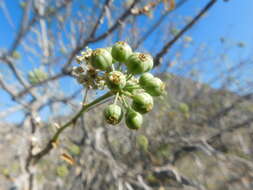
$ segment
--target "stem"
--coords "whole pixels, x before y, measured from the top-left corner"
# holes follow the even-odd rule
[[[118,99],[119,95],[119,93],[118,91],[115,97],[114,102],[113,104],[117,104]]]
[[[120,96],[120,99],[123,104],[127,110],[129,107],[129,106],[126,101],[125,102],[124,96]]]
[[[38,161],[52,150],[53,146],[52,144],[56,142],[58,139],[61,133],[68,127],[72,124],[74,124],[77,120],[84,112],[88,111],[88,109],[100,102],[104,100],[113,95],[111,92],[109,92],[105,94],[96,99],[90,103],[83,106],[79,112],[75,115],[66,123],[57,130],[57,131],[48,143],[46,147],[38,153],[34,155],[33,156],[33,164],[36,164]]]
[[[84,94],[83,101],[82,100],[83,106],[87,100],[89,88],[86,87]]]
[[[134,96],[130,93],[126,91],[122,91],[121,93],[131,98]]]
[[[128,74],[127,75],[126,81],[127,79],[127,82],[130,78],[131,80],[131,77],[134,75],[130,73]]]

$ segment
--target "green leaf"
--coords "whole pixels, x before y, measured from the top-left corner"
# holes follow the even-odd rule
[[[29,82],[33,85],[37,84],[38,83],[47,79],[48,77],[47,73],[41,68],[37,68],[39,69],[35,69],[29,72],[28,77]]]
[[[189,109],[188,105],[184,103],[180,103],[178,107],[179,111],[183,113],[189,113]]]
[[[56,168],[56,172],[59,177],[63,177],[67,176],[69,172],[68,168],[64,165],[60,165],[62,166],[59,166]]]
[[[148,150],[149,142],[146,136],[142,135],[138,135],[140,136],[137,136],[137,143],[140,148],[145,151],[147,151]]]
[[[69,150],[72,154],[77,155],[81,154],[80,153],[80,147],[74,144],[73,144],[69,146]]]
[[[16,51],[15,50],[12,54],[12,58],[15,59],[20,59],[21,57],[20,53]]]

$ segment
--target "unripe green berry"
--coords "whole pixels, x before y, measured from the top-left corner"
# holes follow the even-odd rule
[[[111,53],[112,53],[112,57],[116,60],[120,62],[126,62],[128,58],[132,53],[132,50],[130,46],[125,42],[120,41],[120,42],[115,43],[112,48]]]
[[[153,100],[152,95],[151,97],[148,93],[142,92],[144,93],[140,93],[133,96],[132,108],[138,112],[144,114],[152,110],[153,106]]]
[[[108,88],[112,90],[117,91],[124,88],[126,84],[126,76],[124,74],[119,71],[113,71],[109,73],[108,72],[107,79],[107,84]]]
[[[96,69],[102,70],[103,71],[107,71],[111,70],[112,62],[112,57],[110,53],[105,49],[101,48],[100,48],[98,49],[97,49],[92,52],[91,59],[91,65]]]
[[[131,109],[129,109],[126,114],[125,119],[126,117],[126,124],[129,129],[137,130],[137,129],[141,128],[141,127],[143,123],[143,118],[141,114]]]
[[[137,52],[135,53],[134,53],[130,56],[129,57],[127,61],[127,66],[126,64],[129,73],[134,74],[140,74],[148,71],[152,69],[153,65],[153,59],[151,55],[143,53],[139,53]]]
[[[163,94],[161,93],[163,93],[165,89],[165,85],[159,78],[155,77],[151,77],[151,74],[149,74],[149,75],[145,73],[146,74],[144,74],[140,77],[139,82],[142,88],[148,93],[153,96],[159,96]]]
[[[116,124],[120,123],[120,120],[121,122],[123,116],[123,112],[120,106],[119,106],[115,104],[110,104],[112,105],[108,105],[105,109],[104,112],[104,116],[107,123],[112,125],[116,125]]]
[[[148,82],[149,81],[153,79],[155,77],[150,73],[144,73],[144,75],[143,73],[139,79],[139,83],[141,86],[145,86]]]

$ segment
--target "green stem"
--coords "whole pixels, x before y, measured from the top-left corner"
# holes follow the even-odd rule
[[[119,93],[118,91],[115,97],[114,102],[113,104],[117,104],[118,99],[119,95]]]
[[[87,111],[93,106],[110,97],[111,96],[115,95],[114,94],[110,92],[109,92],[105,94],[96,99],[90,103],[83,106],[80,111],[73,116],[69,121],[59,128],[52,138],[47,144],[45,148],[43,149],[38,153],[32,156],[33,162],[33,164],[35,164],[43,157],[51,151],[53,147],[53,143],[55,143],[58,139],[61,133],[68,127],[72,124],[74,124],[77,120],[83,113]]]
[[[129,106],[126,101],[125,102],[124,96],[120,96],[120,99],[123,104],[127,110],[129,107]]]
[[[67,127],[73,123],[75,123],[76,120],[85,112],[91,107],[96,104],[100,102],[113,95],[111,92],[109,92],[105,94],[96,99],[90,103],[83,106],[81,110],[69,121],[66,124],[59,128],[55,135],[54,135],[52,139],[54,142],[57,141],[58,138],[62,131],[67,128]]]
[[[130,73],[128,73],[127,76],[126,80],[129,81],[127,80],[132,79],[130,78],[134,75]]]
[[[134,96],[130,93],[126,91],[122,91],[121,93],[131,98]]]

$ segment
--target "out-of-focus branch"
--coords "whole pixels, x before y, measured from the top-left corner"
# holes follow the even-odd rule
[[[27,87],[27,83],[25,79],[23,77],[19,70],[18,70],[14,64],[10,59],[7,58],[3,60],[5,61],[12,72],[14,76],[21,85],[26,88]]]
[[[0,77],[0,87],[8,93],[13,100],[20,104],[24,107],[27,107],[27,104],[19,100],[16,100],[15,96],[16,97],[15,87],[14,89],[14,87],[7,84],[6,84],[2,78],[1,74]]]
[[[90,34],[90,38],[93,38],[97,30],[97,29],[103,18],[107,7],[109,6],[112,1],[113,0],[105,0],[102,10],[100,13],[100,14],[92,30]]]
[[[67,74],[63,73],[59,73],[55,75],[48,78],[33,85],[27,87],[18,93],[15,97],[16,98],[20,98],[26,94],[27,93],[34,88],[42,85],[43,84],[56,80],[62,77],[67,76]]]
[[[207,141],[209,144],[213,144],[216,140],[220,138],[221,136],[222,135],[226,133],[235,131],[242,128],[249,127],[250,127],[253,121],[253,117],[251,117],[246,120],[240,123],[234,125],[225,129],[221,129],[220,131],[213,135],[208,138]]]
[[[128,16],[132,15],[132,12],[131,11],[135,5],[139,2],[141,1],[139,0],[135,0],[131,5],[117,20],[114,24],[113,26],[112,26],[105,32],[99,36],[95,38],[90,39],[89,41],[88,39],[88,43],[95,42],[99,41],[105,38],[113,32]]]
[[[78,46],[73,50],[69,58],[64,66],[64,70],[65,69],[70,65],[74,58],[79,52],[80,51],[85,48],[88,44],[97,42],[103,39],[104,39],[111,34],[114,30],[118,28],[121,23],[129,16],[132,15],[131,11],[135,5],[139,2],[141,1],[139,0],[135,0],[131,5],[116,21],[109,29],[102,34],[97,37],[93,38],[89,37],[86,39]]]
[[[22,17],[21,24],[17,33],[17,35],[10,48],[7,54],[9,56],[13,54],[13,53],[19,45],[21,41],[30,30],[33,25],[37,23],[41,18],[48,18],[48,17],[56,15],[60,10],[68,5],[73,0],[66,0],[61,4],[53,11],[49,12],[48,14],[42,15],[35,14],[29,21],[29,13],[31,10],[31,8],[32,0],[29,0],[28,4],[25,8],[24,13]]]
[[[160,51],[160,52],[157,53],[154,59],[155,66],[157,66],[161,64],[162,58],[167,52],[172,45],[186,32],[195,24],[196,24],[199,19],[212,7],[218,1],[216,0],[210,0],[205,6],[192,20],[192,21],[187,24],[173,39],[166,43]]]
[[[151,34],[155,31],[164,20],[167,16],[175,10],[181,7],[187,0],[181,0],[181,1],[177,3],[175,8],[172,10],[166,10],[166,12],[162,14],[158,20],[157,21],[157,22],[152,25],[149,29],[136,43],[135,45],[134,43],[133,49],[137,49]]]
[[[10,49],[9,50],[8,54],[11,55],[12,55],[12,54],[17,47],[20,42],[20,41],[26,32],[30,25],[29,21],[29,17],[32,9],[32,2],[33,2],[32,0],[28,0],[24,9],[23,14],[21,20],[20,26],[16,37]]]
[[[234,110],[235,107],[239,104],[247,100],[248,100],[252,99],[253,95],[252,93],[248,94],[247,94],[243,96],[238,99],[232,104],[231,105],[224,108],[220,110],[215,115],[211,116],[205,121],[201,124],[206,123],[210,124],[209,125],[215,121],[216,121],[222,117],[224,117],[233,110]]]
[[[253,117],[251,117],[242,122],[226,128],[224,129],[222,129],[215,133],[209,136],[205,137],[204,136],[202,140],[200,139],[195,139],[195,141],[203,142],[203,140],[208,144],[206,145],[211,145],[211,146],[217,142],[223,134],[233,132],[239,129],[244,128],[248,128],[252,127],[253,119]],[[190,153],[195,152],[201,150],[200,145],[199,147],[197,142],[197,145],[191,144],[180,147],[179,149],[174,152],[172,161],[173,165],[178,159],[180,159],[183,153]],[[214,151],[220,151],[218,150],[214,149],[216,150]]]
[[[32,171],[31,172],[29,166],[32,159],[32,153],[34,146],[32,139],[29,139],[30,140],[29,144],[28,153],[26,160],[25,169],[28,174],[28,189],[30,190],[34,189],[33,188],[34,175]],[[35,134],[37,126],[36,127],[37,123],[35,120],[34,116],[31,115],[34,113],[31,113],[30,123],[31,129],[31,133],[30,131],[31,137]]]

